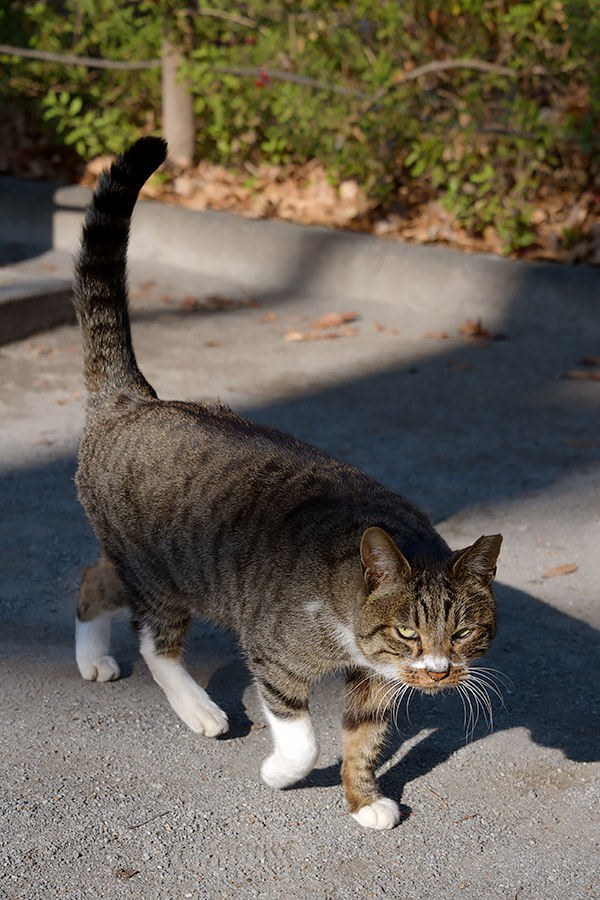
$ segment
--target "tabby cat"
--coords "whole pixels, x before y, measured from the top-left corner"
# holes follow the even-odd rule
[[[75,305],[81,329],[88,407],[76,478],[79,497],[102,548],[102,561],[84,572],[76,624],[76,659],[83,678],[104,681],[120,676],[109,646],[111,613],[128,605],[143,657],[176,712],[193,731],[212,737],[226,733],[229,719],[182,666],[182,644],[194,613],[235,630],[256,685],[272,732],[273,750],[261,767],[262,780],[278,789],[302,780],[315,766],[318,749],[309,714],[309,683],[326,674],[345,669],[342,777],[350,813],[362,826],[387,830],[399,821],[398,803],[380,794],[374,773],[394,702],[410,687],[431,694],[469,682],[471,661],[485,653],[497,627],[492,586],[502,536],[482,536],[469,548],[453,553],[422,512],[403,497],[352,466],[344,464],[278,430],[252,423],[222,406],[160,400],[138,368],[132,347],[128,310],[126,256],[130,221],[140,187],[165,158],[167,145],[160,138],[142,137],[102,175],[87,214],[75,274]]]

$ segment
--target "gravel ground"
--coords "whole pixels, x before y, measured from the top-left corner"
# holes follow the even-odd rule
[[[64,327],[0,349],[2,632],[0,742],[2,896],[16,900],[111,897],[171,900],[232,897],[403,900],[584,900],[599,896],[598,859],[598,570],[598,381],[556,379],[583,357],[599,352],[600,324],[573,295],[547,306],[512,284],[504,303],[489,311],[481,298],[481,316],[506,335],[485,348],[466,345],[457,334],[465,312],[455,307],[445,318],[446,340],[421,337],[441,327],[427,314],[373,298],[352,305],[360,316],[357,335],[309,342],[284,341],[288,329],[306,331],[319,315],[346,306],[317,296],[247,297],[254,304],[210,311],[183,301],[191,292],[201,297],[200,277],[148,265],[134,267],[134,340],[142,369],[162,396],[220,400],[261,421],[277,425],[341,458],[354,462],[424,506],[454,546],[465,546],[482,533],[503,532],[505,539],[498,576],[499,634],[484,664],[502,671],[504,706],[494,697],[494,729],[481,719],[469,741],[458,698],[415,698],[392,735],[382,764],[382,785],[402,803],[403,819],[395,831],[364,832],[346,813],[340,782],[340,679],[328,679],[315,686],[312,708],[322,751],[317,770],[299,787],[276,793],[259,782],[258,768],[270,745],[262,711],[232,637],[199,622],[193,630],[187,658],[193,675],[230,714],[231,732],[218,741],[197,737],[180,723],[140,659],[125,618],[114,627],[115,652],[124,676],[115,683],[82,682],[73,659],[73,620],[80,569],[96,557],[95,541],[76,500],[73,479],[77,441],[83,422],[78,335],[74,327]],[[59,275],[65,258],[51,254],[28,261],[26,271],[53,265]],[[223,297],[245,297],[224,279],[210,286]],[[576,563],[573,574],[543,579],[549,567]]]

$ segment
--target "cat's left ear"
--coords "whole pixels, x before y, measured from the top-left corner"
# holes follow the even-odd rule
[[[491,583],[496,573],[496,564],[502,542],[502,534],[487,536],[482,536],[471,546],[455,553],[449,564],[450,571],[457,578],[475,577]]]
[[[391,537],[383,529],[376,527],[369,527],[363,534],[360,547],[360,553],[363,566],[365,581],[370,592],[373,591],[383,583],[398,584],[399,581],[408,580],[412,574],[410,565]]]

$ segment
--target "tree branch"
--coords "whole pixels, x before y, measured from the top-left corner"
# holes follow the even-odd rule
[[[81,65],[88,68],[94,68],[124,70],[141,70],[149,68],[159,68],[163,62],[159,59],[143,61],[135,61],[113,60],[56,53],[45,51],[13,47],[8,45],[0,44],[0,55],[5,55],[36,59],[70,65]]]

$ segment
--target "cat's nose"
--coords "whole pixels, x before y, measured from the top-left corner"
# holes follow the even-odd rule
[[[447,677],[449,673],[449,669],[443,671],[439,671],[427,670],[427,675],[435,681],[440,681]]]

